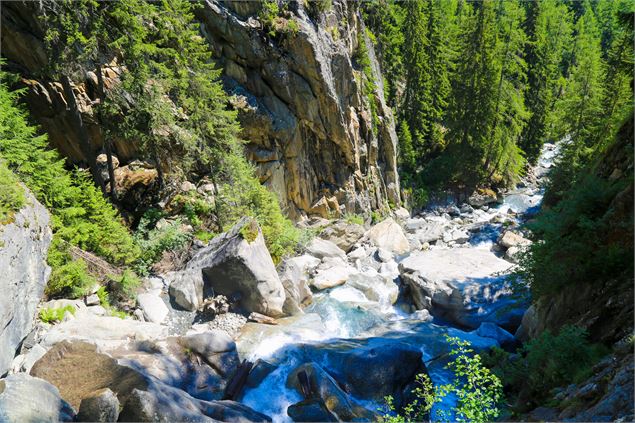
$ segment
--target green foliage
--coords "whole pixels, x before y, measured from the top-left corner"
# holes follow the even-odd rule
[[[241,228],[240,233],[241,237],[249,243],[254,242],[258,236],[258,227],[255,221],[252,220],[247,223]]]
[[[0,161],[0,225],[6,224],[12,221],[14,213],[18,211],[26,204],[26,200],[24,190],[19,184],[18,178],[6,166],[4,162]]]
[[[134,235],[135,241],[141,250],[141,254],[135,265],[135,271],[141,275],[148,274],[151,266],[160,259],[164,251],[181,250],[188,244],[191,239],[191,235],[183,230],[181,221],[177,220],[173,221],[164,221],[157,229],[157,224],[163,216],[162,212],[156,209],[150,209],[141,219]]]
[[[127,229],[122,223],[115,210],[92,183],[87,175],[81,171],[70,172],[65,169],[63,161],[57,152],[48,149],[46,137],[36,135],[36,128],[28,124],[26,115],[16,104],[20,92],[10,92],[5,82],[6,74],[1,72],[2,82],[0,89],[0,153],[6,164],[48,209],[52,215],[52,226],[57,238],[94,253],[115,264],[126,264],[134,260],[139,253]]]
[[[224,176],[225,183],[221,185],[219,195],[216,200],[219,208],[218,216],[224,230],[229,229],[236,221],[245,216],[255,217],[261,228],[265,241],[273,259],[277,264],[284,256],[293,252],[297,246],[300,234],[298,230],[282,213],[276,196],[259,183],[253,176],[253,167],[242,155],[232,154],[227,157],[227,170]]]
[[[610,207],[615,195],[625,187],[625,183],[609,181],[588,173],[563,194],[563,199],[553,207],[542,212],[530,227],[541,242],[533,243],[521,260],[521,274],[530,284],[534,298],[555,293],[565,286],[580,284],[597,280],[610,280],[632,270],[633,249],[632,244],[632,220],[616,220]]]
[[[565,387],[572,383],[580,383],[592,374],[592,367],[604,356],[608,353],[607,348],[600,344],[591,344],[587,339],[587,334],[584,329],[573,326],[563,326],[556,335],[547,330],[528,342],[517,352],[517,356],[513,359],[509,354],[501,350],[491,351],[484,360],[503,381],[508,388],[516,393],[523,392],[523,398],[530,398],[534,404],[540,404],[549,399],[553,389],[559,387]]]
[[[45,292],[48,297],[64,297],[77,298],[85,295],[97,284],[97,280],[88,270],[86,262],[82,259],[73,259],[68,250],[68,244],[55,233],[49,252],[48,262],[52,270]]]
[[[332,9],[332,0],[308,0],[308,12],[310,16],[314,19],[318,19],[319,16]]]
[[[345,213],[343,217],[344,220],[349,223],[363,225],[364,223],[364,217],[360,215],[352,213]]]
[[[499,407],[504,398],[501,381],[493,372],[482,363],[480,355],[474,353],[469,342],[445,335],[448,343],[453,347],[450,353],[451,360],[446,367],[454,373],[453,381],[447,384],[433,387],[429,377],[423,373],[416,377],[417,386],[413,392],[415,399],[410,403],[404,406],[401,414],[395,414],[395,409],[392,397],[386,397],[387,408],[382,421],[393,423],[403,423],[413,421],[426,421],[435,402],[440,402],[449,395],[455,397],[458,402],[453,410],[438,410],[435,417],[443,421],[476,422],[488,422],[493,421],[498,417],[500,412]]]
[[[372,122],[372,130],[375,135],[377,133],[379,124],[378,109],[376,94],[377,86],[373,72],[366,42],[366,37],[368,37],[368,30],[365,32],[358,32],[357,43],[357,47],[354,58],[361,71],[361,90],[362,94],[367,100],[371,112]]]
[[[74,315],[76,311],[75,307],[71,305],[67,305],[67,306],[55,308],[44,308],[40,310],[39,315],[40,320],[45,323],[52,323],[61,322],[67,311],[73,315]]]

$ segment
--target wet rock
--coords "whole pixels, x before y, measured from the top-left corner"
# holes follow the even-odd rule
[[[372,275],[358,273],[350,276],[345,284],[361,291],[369,300],[378,302],[382,304],[394,304],[397,300],[399,292],[398,286],[391,280],[386,279],[384,276],[376,274]]]
[[[82,399],[80,404],[79,411],[77,415],[77,421],[82,422],[114,422],[118,420],[120,406],[119,401],[114,393],[109,389],[107,388],[96,392],[89,396]]]
[[[327,257],[338,257],[344,259],[346,258],[346,252],[339,247],[333,242],[324,239],[318,238],[314,238],[311,242],[307,247],[307,253],[311,255],[320,259]]]
[[[318,399],[309,399],[290,405],[287,409],[288,416],[295,422],[336,422],[341,421],[334,414],[330,412],[322,400]]]
[[[443,241],[447,243],[454,242],[458,244],[462,244],[466,243],[469,239],[469,233],[462,229],[454,229],[448,231],[443,234]]]
[[[319,236],[324,239],[334,243],[345,252],[348,252],[359,239],[364,235],[365,231],[364,227],[362,225],[354,223],[350,223],[344,220],[339,220],[322,231]]]
[[[400,263],[401,278],[409,287],[415,305],[420,309],[428,309],[436,317],[442,317],[451,321],[460,326],[475,329],[484,321],[497,322],[506,327],[516,326],[520,321],[525,305],[511,298],[511,288],[507,279],[496,275],[506,271],[511,267],[510,263],[497,257],[491,252],[485,250],[469,248],[459,248],[457,249],[436,249],[413,253]]]
[[[193,277],[188,273],[177,272],[173,272],[165,275],[165,277],[169,282],[169,294],[170,296],[176,304],[186,310],[193,311],[198,309],[203,304],[203,280],[199,277]]]
[[[383,248],[396,254],[403,254],[409,250],[409,243],[400,225],[395,222],[392,218],[388,218],[369,229],[367,235],[371,242],[378,247]]]
[[[0,376],[9,369],[19,346],[33,328],[37,307],[42,297],[50,272],[46,259],[52,235],[49,224],[49,212],[35,199],[31,193],[25,190],[26,205],[13,216],[13,221],[0,226],[0,269],[2,269],[2,283],[0,283]]]
[[[323,368],[336,380],[342,389],[357,398],[370,399],[382,402],[387,395],[392,395],[399,405],[405,387],[414,380],[415,375],[425,371],[421,358],[422,354],[420,349],[402,342],[387,341],[381,338],[370,338],[365,340],[343,340],[324,344],[308,345],[304,347],[306,354],[316,362],[321,363]]]
[[[144,314],[145,320],[154,323],[163,323],[170,311],[161,298],[157,295],[150,293],[142,293],[137,296],[137,301]]]
[[[513,263],[518,263],[519,255],[520,254],[522,250],[520,247],[513,246],[508,248],[505,252],[504,258],[508,261],[512,262]]]
[[[319,366],[315,363],[305,363],[292,371],[287,378],[286,385],[296,390],[299,394],[303,395],[305,400],[313,398],[319,398],[329,411],[337,416],[338,420],[349,421],[356,417],[353,412],[353,405],[347,394],[338,386],[336,381]]]
[[[283,307],[286,314],[292,315],[301,312],[300,306],[305,305],[310,303],[312,299],[312,294],[308,284],[310,278],[309,274],[320,264],[320,259],[307,254],[300,256],[288,259],[283,263],[280,278],[285,289],[286,297],[285,302]]]
[[[212,330],[208,332],[182,337],[179,341],[184,347],[190,351],[199,355],[223,377],[230,376],[239,363],[239,358],[236,349],[236,344],[228,334],[222,331],[216,330]]]
[[[334,287],[345,283],[349,276],[357,272],[354,268],[347,265],[339,265],[324,269],[318,271],[315,276],[310,282],[311,286],[318,290],[322,290]]]
[[[48,422],[73,421],[76,413],[71,406],[61,398],[59,391],[54,385],[42,379],[24,374],[16,374],[0,380],[0,422]]]
[[[495,339],[499,344],[503,348],[510,348],[514,346],[517,342],[515,338],[512,334],[501,328],[494,323],[490,322],[483,322],[474,333],[481,337]]]
[[[486,192],[484,193],[474,193],[469,197],[468,202],[471,206],[476,207],[482,207],[489,204],[497,202],[497,195],[493,192]]]

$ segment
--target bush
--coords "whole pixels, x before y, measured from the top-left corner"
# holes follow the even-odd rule
[[[0,161],[0,225],[6,224],[12,221],[14,213],[20,210],[25,205],[26,201],[24,191],[22,187],[19,184],[17,177],[8,169],[4,163]]]
[[[80,259],[74,260],[67,251],[63,247],[59,245],[60,240],[55,234],[49,253],[48,261],[52,268],[52,272],[45,290],[46,295],[53,298],[58,297],[65,297],[76,298],[81,297],[87,294],[91,288],[97,284],[97,280],[89,273],[88,268],[84,260]]]
[[[415,400],[403,407],[402,414],[395,414],[395,408],[391,397],[386,397],[387,410],[382,420],[391,423],[401,423],[427,420],[428,415],[434,403],[440,402],[449,395],[457,398],[457,405],[452,411],[439,410],[438,414],[442,421],[477,422],[490,422],[500,415],[499,406],[503,400],[503,391],[500,379],[481,362],[481,358],[471,347],[469,342],[445,335],[448,342],[453,348],[450,352],[451,359],[446,368],[452,370],[454,377],[451,383],[434,387],[426,374],[417,375],[416,381],[418,385],[413,392]]]
[[[67,311],[73,315],[74,315],[76,311],[75,307],[71,305],[66,306],[57,308],[44,308],[40,310],[39,315],[40,320],[46,323],[50,323],[61,322]]]
[[[356,224],[363,225],[364,223],[364,217],[360,215],[352,213],[345,213],[343,217],[343,219],[347,222],[351,224]]]
[[[135,265],[135,269],[139,274],[144,275],[148,274],[152,265],[161,258],[164,251],[175,250],[179,250],[185,247],[191,239],[191,234],[184,232],[180,220],[168,222],[157,229],[157,222],[163,217],[164,213],[156,209],[150,209],[141,219],[134,237],[142,252]]]
[[[563,326],[556,336],[549,331],[545,331],[538,337],[526,343],[519,352],[524,358],[508,364],[502,370],[508,373],[509,382],[519,390],[528,388],[530,397],[538,402],[547,398],[550,392],[554,388],[580,382],[591,375],[591,368],[602,357],[608,353],[607,349],[600,345],[588,343],[585,329],[573,326]]]

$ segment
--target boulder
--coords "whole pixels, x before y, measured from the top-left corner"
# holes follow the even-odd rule
[[[228,232],[215,237],[207,247],[200,249],[188,263],[183,271],[178,272],[178,279],[183,280],[191,279],[198,292],[198,286],[203,283],[203,291],[206,296],[221,294],[227,297],[237,306],[248,313],[253,311],[273,317],[283,316],[283,307],[286,297],[284,288],[277,274],[275,266],[267,248],[261,231],[256,221],[250,218],[243,218]]]
[[[409,243],[400,225],[395,222],[392,218],[388,218],[369,229],[367,234],[372,243],[378,247],[383,248],[397,254],[402,254],[408,251],[409,247]]]
[[[0,283],[0,375],[5,374],[9,369],[21,343],[33,328],[37,307],[43,295],[50,271],[47,261],[47,254],[52,235],[49,224],[49,212],[25,189],[26,204],[21,210],[15,213],[10,223],[0,224],[0,268],[2,272],[2,283]]]
[[[374,400],[380,402],[384,401],[385,396],[392,395],[396,401],[396,405],[400,404],[404,388],[413,381],[418,373],[425,372],[425,367],[421,360],[422,354],[420,348],[400,341],[391,340],[387,341],[381,338],[370,338],[362,340],[343,340],[319,344],[305,345],[303,348],[308,359],[321,363],[322,368],[337,382],[339,387],[349,394],[357,398]]]
[[[169,295],[176,304],[186,310],[194,311],[201,307],[203,300],[203,281],[201,277],[194,276],[189,273],[179,272],[172,272],[165,275],[165,279],[169,282]]]
[[[117,397],[110,389],[106,388],[93,393],[89,396],[82,399],[80,404],[79,411],[77,415],[77,421],[82,422],[113,422],[117,421],[119,414],[119,409],[120,405]]]
[[[0,422],[47,422],[74,421],[75,411],[67,402],[63,400],[57,388],[50,383],[39,378],[20,373],[11,375],[4,379],[0,379]]]
[[[288,416],[295,422],[336,422],[340,421],[326,406],[322,400],[318,399],[307,399],[291,405],[287,409]]]
[[[341,421],[351,421],[356,417],[353,412],[353,404],[347,394],[338,386],[337,382],[316,363],[305,363],[294,369],[289,375],[286,382],[287,387],[293,388],[307,400],[314,398],[320,399],[327,409],[336,416]],[[309,392],[305,392],[308,388]]]
[[[510,328],[518,324],[526,304],[519,299],[513,298],[509,279],[498,275],[505,272],[513,265],[499,258],[490,251],[473,248],[459,248],[455,249],[437,249],[415,252],[400,263],[401,278],[408,286],[415,305],[420,309],[427,309],[436,317],[441,317],[461,327],[476,329],[483,321],[493,321]]]
[[[522,251],[520,247],[513,246],[508,248],[505,252],[504,258],[508,261],[514,263],[518,263],[519,255]]]
[[[219,330],[212,330],[207,332],[191,335],[180,338],[180,342],[183,347],[200,356],[223,377],[228,377],[234,372],[239,363],[239,358],[236,349],[236,344],[228,334]]]
[[[466,243],[469,239],[469,234],[466,230],[460,229],[451,229],[453,230],[446,231],[443,235],[443,241],[447,243],[454,242],[458,244],[462,244]]]
[[[142,293],[137,296],[137,301],[144,314],[145,320],[154,323],[161,323],[165,320],[169,313],[169,310],[161,298],[157,295],[150,293]]]
[[[12,372],[15,373],[23,372],[28,374],[36,361],[37,362],[45,353],[46,355],[47,350],[39,344],[35,344],[25,355],[21,355],[16,358],[12,366]]]
[[[476,207],[482,207],[486,205],[497,202],[497,198],[496,194],[492,191],[489,192],[475,193],[470,196],[468,200],[469,205]]]
[[[345,252],[348,252],[359,239],[364,235],[365,231],[364,227],[362,225],[354,223],[350,223],[344,220],[339,220],[322,231],[319,236],[323,239],[330,241],[334,243]]]
[[[308,284],[310,278],[309,274],[320,264],[320,259],[307,254],[295,257],[288,259],[283,263],[280,278],[285,290],[286,296],[285,302],[283,308],[286,314],[292,315],[301,312],[300,306],[309,304],[312,299],[312,294]]]
[[[393,213],[396,219],[403,222],[410,218],[410,212],[406,209],[402,207],[398,208]]]
[[[311,286],[318,290],[322,290],[334,287],[345,283],[349,276],[357,272],[353,267],[346,265],[338,265],[330,268],[319,270],[310,282]]]
[[[505,248],[518,247],[526,246],[531,244],[531,241],[514,232],[507,230],[502,234],[498,240],[498,242],[501,246]]]
[[[357,273],[351,275],[346,282],[346,285],[350,286],[362,292],[369,300],[378,302],[383,305],[387,305],[394,304],[397,300],[399,292],[399,287],[393,281],[388,279],[381,275],[377,274],[371,275],[363,273]]]
[[[338,257],[344,259],[346,258],[346,254],[344,250],[337,246],[334,242],[320,238],[314,238],[307,247],[307,253],[317,258],[322,259],[326,257]]]
[[[501,347],[506,348],[510,348],[514,346],[517,342],[515,337],[510,333],[502,328],[491,322],[483,322],[478,328],[475,332],[475,334],[481,337],[495,339]]]

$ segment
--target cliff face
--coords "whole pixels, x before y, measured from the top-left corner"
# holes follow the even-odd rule
[[[226,90],[234,95],[232,103],[238,110],[249,157],[256,165],[260,181],[276,192],[289,215],[295,219],[312,214],[325,216],[344,212],[367,212],[390,203],[400,204],[396,157],[397,139],[392,115],[383,98],[382,79],[369,39],[366,43],[376,88],[374,95],[362,94],[362,73],[353,58],[358,48],[358,33],[365,35],[357,4],[335,0],[330,10],[311,17],[301,2],[291,2],[285,18],[279,18],[275,24],[283,26],[293,20],[295,31],[273,31],[257,18],[262,3],[205,0],[196,15],[223,71]],[[36,18],[36,6],[28,3],[8,3],[2,7],[2,51],[10,68],[22,74],[22,83],[29,88],[25,99],[33,116],[49,135],[50,143],[74,163],[85,162],[60,83],[34,78],[46,64],[42,30]],[[86,69],[84,81],[75,81],[74,90],[92,143],[97,153],[103,144],[103,132],[92,116],[96,78],[94,70]],[[115,153],[123,165],[137,157],[134,140],[113,140]],[[114,61],[102,70],[106,88],[115,83],[121,70]]]
[[[13,222],[0,227],[0,268],[2,272],[2,283],[0,283],[0,375],[6,373],[19,347],[32,328],[38,303],[41,299],[51,270],[46,262],[47,253],[52,237],[51,229],[48,225],[49,215],[47,211],[31,194],[27,192],[27,205],[14,216]]]

